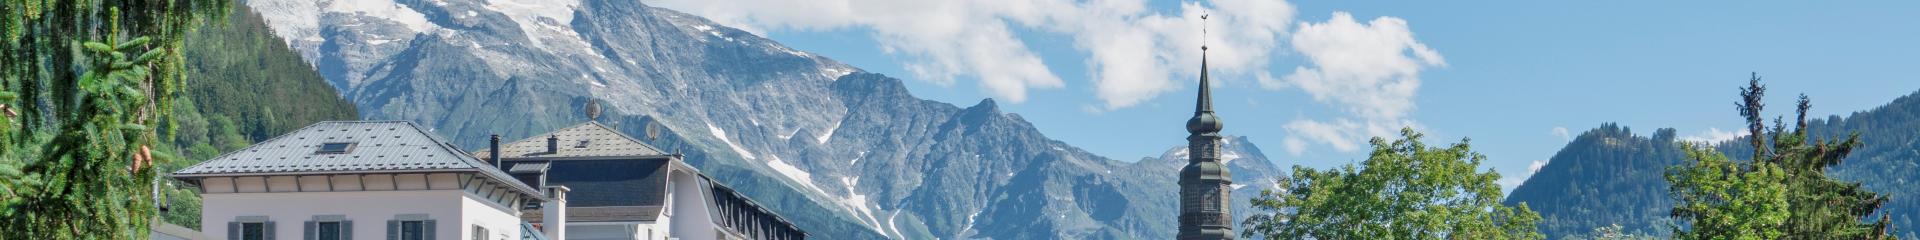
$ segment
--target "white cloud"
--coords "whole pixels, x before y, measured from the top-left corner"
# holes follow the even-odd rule
[[[1571,140],[1572,136],[1567,128],[1563,127],[1554,127],[1550,133],[1555,136],[1562,138],[1565,140]]]
[[[1398,128],[1419,126],[1408,116],[1414,107],[1413,97],[1422,83],[1419,74],[1425,68],[1445,66],[1444,60],[1438,52],[1417,41],[1404,20],[1392,17],[1380,17],[1365,23],[1356,22],[1349,13],[1335,12],[1330,20],[1320,23],[1301,23],[1291,38],[1292,48],[1308,58],[1310,65],[1299,67],[1285,78],[1285,85],[1301,89],[1320,102],[1334,106],[1349,115],[1329,120],[1300,119],[1285,125],[1292,138],[1310,140],[1330,146],[1339,151],[1348,152],[1358,150],[1357,145],[1371,137],[1392,135]],[[1263,86],[1274,87],[1263,80]]]
[[[1530,163],[1529,167],[1529,175],[1535,174],[1548,163],[1543,160],[1535,160]]]
[[[1510,174],[1499,179],[1496,183],[1502,186],[1503,191],[1509,193],[1523,183],[1533,175],[1537,173],[1547,162],[1543,160],[1535,160],[1530,163],[1528,173],[1523,175],[1517,174]]]
[[[1681,140],[1685,141],[1708,144],[1711,144],[1723,142],[1736,138],[1749,135],[1747,132],[1739,131],[1724,131],[1714,127],[1710,127],[1709,129],[1696,134],[1680,137]]]
[[[1029,31],[1069,36],[1075,49],[1083,52],[1098,106],[1083,106],[1081,110],[1092,114],[1132,106],[1192,84],[1199,72],[1202,41],[1214,50],[1206,52],[1212,73],[1225,85],[1242,84],[1272,90],[1298,89],[1341,113],[1329,118],[1303,118],[1283,125],[1292,134],[1284,140],[1288,152],[1298,155],[1313,145],[1326,145],[1343,152],[1358,151],[1369,137],[1393,135],[1399,128],[1419,125],[1409,117],[1422,70],[1447,65],[1440,53],[1415,39],[1405,19],[1381,17],[1365,22],[1356,21],[1350,13],[1337,12],[1323,22],[1303,22],[1295,19],[1296,8],[1289,2],[1276,0],[1213,0],[1181,3],[1176,9],[1150,9],[1144,0],[733,0],[658,0],[649,3],[707,17],[721,23],[753,31],[764,29],[814,31],[849,29],[870,30],[884,52],[905,58],[904,67],[919,79],[950,86],[967,78],[978,79],[980,87],[1007,102],[1023,103],[1031,89],[1061,88],[1067,85],[1016,35]],[[1284,75],[1267,69],[1271,60],[1284,54],[1290,48],[1308,63]],[[1207,37],[1201,39],[1201,15],[1210,15]]]
[[[1059,88],[1066,86],[1016,34],[1016,27],[1071,36],[1074,46],[1086,54],[1095,94],[1109,110],[1131,106],[1186,85],[1198,72],[1199,16],[1212,12],[1210,45],[1214,47],[1210,63],[1216,74],[1265,74],[1261,67],[1280,52],[1279,44],[1293,21],[1294,7],[1285,1],[1263,0],[1212,0],[1206,5],[1190,2],[1169,13],[1147,8],[1144,0],[974,0],[952,1],[848,0],[662,0],[649,3],[707,17],[723,24],[757,32],[772,29],[811,31],[853,28],[872,30],[883,51],[907,58],[905,68],[919,79],[950,86],[962,78],[978,79],[981,87],[1008,102],[1024,102],[1029,89]]]

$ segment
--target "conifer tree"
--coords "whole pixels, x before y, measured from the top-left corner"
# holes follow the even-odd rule
[[[1770,130],[1763,121],[1765,87],[1756,74],[1741,91],[1742,101],[1735,104],[1748,126],[1748,143],[1752,148],[1752,159],[1744,162],[1731,161],[1715,150],[1688,145],[1690,162],[1670,169],[1668,175],[1672,192],[1678,200],[1672,215],[1681,225],[1675,227],[1675,237],[1687,239],[1894,239],[1889,233],[1890,220],[1883,214],[1877,220],[1872,217],[1887,200],[1886,196],[1866,190],[1860,183],[1842,181],[1826,175],[1827,169],[1837,165],[1861,144],[1858,133],[1851,133],[1844,140],[1814,139],[1807,128],[1807,111],[1812,107],[1809,98],[1802,94],[1798,101],[1794,126],[1790,129],[1777,117]]]
[[[0,203],[0,239],[147,239],[148,224],[154,216],[154,184],[159,177],[152,167],[155,160],[169,157],[152,149],[159,137],[156,129],[170,126],[171,108],[185,85],[180,47],[183,35],[202,19],[223,17],[230,2],[223,0],[0,0]]]

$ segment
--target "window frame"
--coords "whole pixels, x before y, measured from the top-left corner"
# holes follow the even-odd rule
[[[319,145],[313,154],[346,154],[352,152],[357,146],[357,142],[326,142]],[[338,149],[329,149],[333,146],[338,146]]]
[[[473,225],[472,240],[486,240],[488,236],[490,231],[486,228],[478,224]]]
[[[313,233],[315,240],[338,240],[351,239],[351,236],[343,236],[344,232],[343,230],[345,223],[341,221],[315,221],[315,233]],[[332,224],[333,229],[330,231],[325,228],[329,225],[327,224]],[[331,238],[326,237],[329,232],[334,236]]]
[[[238,224],[239,228],[239,240],[266,240],[268,235],[266,229],[266,222],[241,222]],[[256,231],[247,231],[251,226]],[[249,234],[258,234],[258,236],[252,236]]]
[[[398,239],[400,240],[426,240],[426,220],[399,220]],[[412,235],[410,237],[408,227],[410,223],[415,228],[411,230]]]

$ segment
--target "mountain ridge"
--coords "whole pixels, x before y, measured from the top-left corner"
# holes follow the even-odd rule
[[[1666,192],[1668,184],[1664,178],[1665,167],[1682,163],[1684,159],[1672,129],[1660,129],[1650,136],[1635,136],[1625,127],[1614,124],[1605,124],[1578,137],[1541,168],[1540,172],[1517,187],[1505,202],[1510,205],[1525,201],[1543,216],[1542,233],[1552,237],[1586,234],[1596,228],[1614,224],[1622,225],[1625,231],[1661,235],[1667,232],[1668,214],[1674,201]],[[1859,133],[1863,144],[1839,164],[1828,169],[1828,174],[1842,180],[1859,182],[1872,191],[1889,195],[1889,200],[1878,212],[1892,217],[1895,234],[1911,239],[1920,228],[1920,199],[1920,174],[1920,153],[1911,150],[1920,148],[1920,113],[1920,90],[1871,109],[1856,111],[1846,115],[1830,115],[1824,118],[1810,117],[1808,127],[1814,139],[1841,139],[1852,133]],[[1736,160],[1751,159],[1751,147],[1744,136],[1708,145]],[[1617,142],[1625,142],[1627,147],[1607,146]],[[1619,139],[1623,141],[1600,141],[1603,139]]]
[[[966,107],[917,98],[896,78],[875,74],[684,13],[620,0],[558,1],[540,7],[512,8],[513,0],[483,2],[464,0],[396,1],[356,0],[357,7],[336,6],[345,1],[254,0],[247,5],[273,9],[277,30],[370,118],[418,121],[465,148],[477,149],[491,133],[514,139],[587,120],[578,110],[589,101],[601,101],[607,110],[601,121],[659,147],[687,154],[689,163],[786,215],[817,235],[841,239],[995,238],[1000,239],[1073,238],[1120,239],[1157,239],[1174,235],[1175,167],[1111,160],[1045,136],[1017,114],[1005,113],[992,98]],[[1263,161],[1235,161],[1236,180],[1255,187],[1261,172],[1279,172],[1264,156],[1246,157]],[[1241,200],[1262,188],[1236,188]],[[1231,144],[1237,157],[1253,146]]]

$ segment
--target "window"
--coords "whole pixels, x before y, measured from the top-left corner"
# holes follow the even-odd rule
[[[342,154],[350,152],[356,144],[348,142],[334,142],[332,143],[323,143],[320,147],[314,154]]]
[[[341,222],[317,222],[316,227],[315,240],[340,240],[344,239],[342,235],[341,226]]]
[[[480,225],[474,225],[473,227],[472,240],[486,240],[488,235],[488,230]]]
[[[426,240],[425,221],[400,221],[400,229],[399,240]]]
[[[575,148],[587,148],[589,144],[589,140],[579,140],[576,145],[572,146]]]
[[[398,214],[386,222],[386,240],[412,240],[441,239],[436,237],[436,221],[425,214]],[[452,229],[453,233],[458,234],[458,228]],[[457,239],[457,235],[453,238]]]
[[[266,240],[267,238],[265,223],[261,222],[248,222],[244,223],[240,223],[240,240]]]

